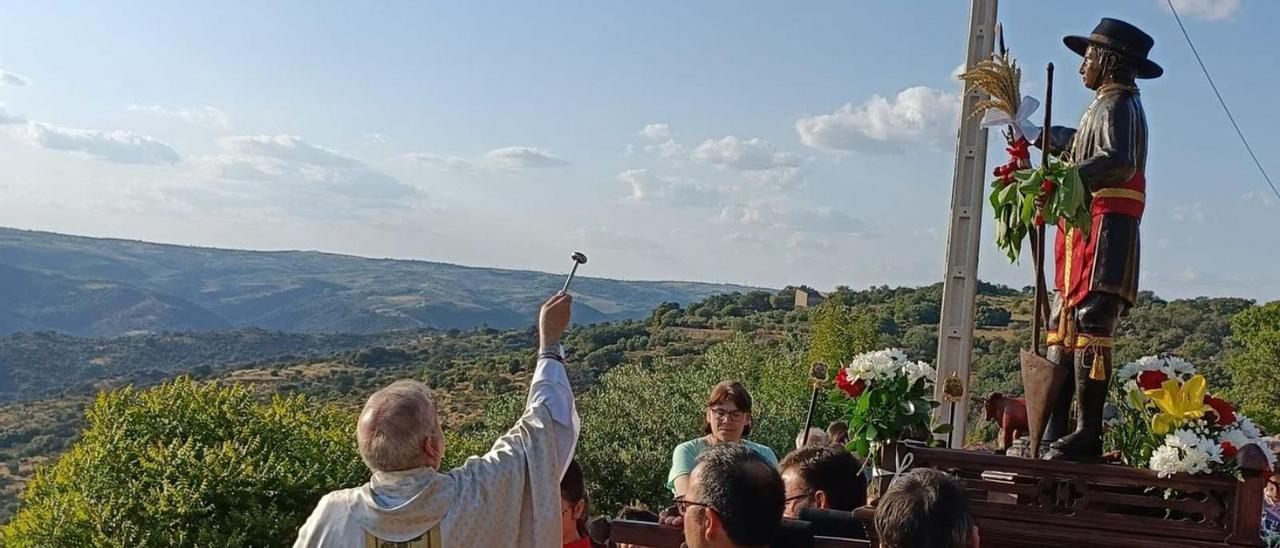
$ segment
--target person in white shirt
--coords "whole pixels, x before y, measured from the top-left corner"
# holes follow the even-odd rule
[[[395,546],[401,548],[521,547],[554,548],[561,547],[560,480],[572,459],[581,426],[564,366],[560,339],[570,321],[572,298],[561,291],[543,304],[539,316],[540,349],[523,416],[484,456],[469,458],[459,467],[444,473],[438,470],[444,454],[443,434],[430,391],[420,382],[401,380],[373,394],[363,408],[356,431],[360,454],[373,474],[369,484],[326,494],[299,532],[294,548]]]

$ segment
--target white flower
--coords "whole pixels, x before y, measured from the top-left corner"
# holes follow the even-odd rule
[[[1237,413],[1237,424],[1239,429],[1250,439],[1257,439],[1262,437],[1260,430],[1256,426],[1253,421],[1243,414]]]
[[[1165,444],[1178,449],[1189,449],[1197,446],[1201,438],[1195,433],[1185,429],[1179,429],[1173,433],[1166,435]]]
[[[903,365],[903,371],[907,376],[910,382],[915,383],[918,379],[925,378],[928,382],[925,384],[932,384],[935,380],[936,376],[936,372],[932,366],[924,362],[908,362]]]
[[[1169,356],[1164,359],[1167,369],[1179,375],[1193,375],[1197,372],[1195,366],[1188,361],[1182,358],[1173,356]]]
[[[1232,428],[1233,429],[1224,430],[1219,437],[1220,443],[1229,443],[1237,449],[1242,449],[1252,441],[1243,432],[1238,429]]]
[[[1206,461],[1221,464],[1222,462],[1222,449],[1220,445],[1212,440],[1205,438],[1201,438],[1196,448],[1196,452],[1205,455]],[[1209,471],[1206,463],[1203,471]]]
[[[1134,379],[1144,371],[1161,371],[1171,378],[1182,378],[1195,374],[1196,370],[1193,364],[1186,360],[1178,357],[1172,357],[1147,356],[1122,366],[1117,374],[1121,380]]]
[[[1158,446],[1153,452],[1149,464],[1150,469],[1157,472],[1159,477],[1164,478],[1179,473],[1187,472],[1181,457],[1181,453],[1179,449],[1166,445]]]

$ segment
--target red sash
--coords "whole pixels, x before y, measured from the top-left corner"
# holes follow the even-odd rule
[[[1128,180],[1118,185],[1093,191],[1091,201],[1091,233],[1088,239],[1081,231],[1067,228],[1065,221],[1059,221],[1055,245],[1055,286],[1064,299],[1067,307],[1074,308],[1091,290],[1092,274],[1095,256],[1095,246],[1103,214],[1119,214],[1141,219],[1145,204],[1145,178],[1143,172],[1137,172]]]

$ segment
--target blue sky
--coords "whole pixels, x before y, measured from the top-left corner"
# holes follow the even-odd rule
[[[918,285],[941,279],[960,87],[953,75],[963,60],[968,2],[469,2],[381,3],[376,7],[309,2],[174,4],[9,4],[0,33],[0,225],[100,236],[249,249],[299,249],[558,271],[575,248],[591,255],[586,274],[633,279],[683,279],[764,285]],[[1056,121],[1073,126],[1091,96],[1074,74],[1080,60],[1060,43],[1062,34],[1087,34],[1102,15],[1130,20],[1157,37],[1153,57],[1167,69],[1165,78],[1142,83],[1151,132],[1142,285],[1164,296],[1236,295],[1268,300],[1280,298],[1276,234],[1280,227],[1280,206],[1245,155],[1162,0],[1001,3],[1007,42],[1024,68],[1024,93],[1043,97],[1045,62],[1057,63]],[[1179,0],[1185,22],[1259,156],[1275,174],[1280,113],[1268,99],[1277,83],[1274,35],[1280,4],[1255,0]],[[980,277],[1019,286],[1029,283],[1028,265],[1005,265],[988,232],[984,232]],[[990,166],[1003,161],[1003,147],[992,147]]]

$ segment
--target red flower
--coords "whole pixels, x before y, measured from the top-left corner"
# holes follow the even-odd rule
[[[1221,399],[1206,395],[1204,403],[1212,408],[1218,419],[1218,425],[1225,426],[1232,424],[1236,421],[1234,410],[1231,404]]]
[[[1025,138],[1020,138],[1013,146],[1006,149],[1010,156],[1017,159],[1029,159],[1029,152],[1028,148],[1029,144]]]
[[[863,393],[866,387],[866,381],[860,378],[852,382],[849,380],[845,369],[841,368],[836,378],[835,382],[838,388],[845,393],[851,398],[857,398]]]
[[[1054,182],[1050,179],[1045,179],[1042,183],[1041,188],[1042,192],[1046,194],[1053,192],[1054,188]]]
[[[1037,213],[1035,217],[1035,225],[1038,226],[1043,226],[1044,222],[1043,216],[1041,213]]]
[[[1168,378],[1167,374],[1162,371],[1153,370],[1142,372],[1137,379],[1137,383],[1140,388],[1144,390],[1152,390],[1159,389]]]
[[[1235,457],[1238,452],[1238,448],[1229,442],[1224,441],[1220,444],[1222,451],[1223,456],[1228,458]]]

